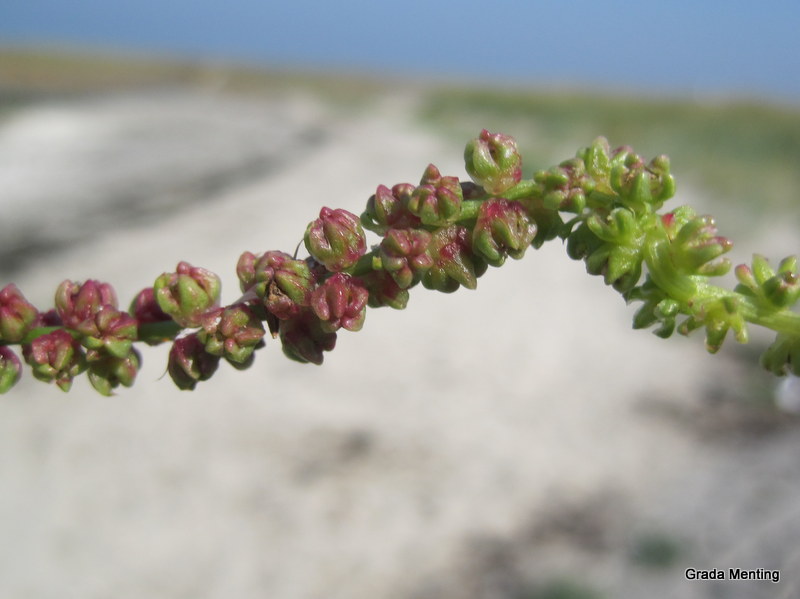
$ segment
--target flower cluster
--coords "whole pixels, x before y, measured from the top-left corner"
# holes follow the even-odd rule
[[[800,373],[800,314],[791,310],[800,300],[800,279],[796,257],[787,258],[774,270],[761,255],[734,270],[740,284],[730,291],[710,282],[730,269],[730,240],[718,235],[714,220],[685,206],[662,214],[660,210],[676,189],[666,156],[647,162],[627,147],[612,149],[603,137],[561,164],[523,179],[522,160],[514,138],[484,130],[465,147],[464,158],[471,182],[443,174],[432,164],[425,169],[418,184],[379,185],[360,216],[343,209],[323,208],[306,229],[303,242],[310,256],[301,259],[281,251],[243,252],[235,268],[242,294],[232,304],[222,304],[219,276],[183,261],[137,294],[127,311],[119,308],[115,292],[108,283],[63,281],[55,292],[54,309],[43,312],[34,307],[12,283],[0,289],[0,393],[9,390],[19,379],[25,360],[36,378],[69,390],[74,377],[86,372],[94,389],[108,396],[117,386],[132,386],[143,360],[134,343],[171,343],[167,370],[178,388],[191,389],[212,376],[223,360],[238,369],[249,368],[267,336],[280,341],[286,357],[321,365],[325,352],[333,350],[340,330],[357,331],[364,325],[367,307],[405,308],[415,285],[450,293],[462,287],[472,290],[489,266],[498,267],[555,238],[564,239],[570,258],[584,260],[588,273],[601,276],[629,302],[642,302],[634,317],[634,328],[654,327],[660,337],[705,328],[707,350],[717,352],[729,332],[740,342],[747,342],[749,322],[775,330],[778,336],[761,361],[774,374]],[[380,238],[368,248],[365,229]],[[11,348],[20,344],[22,358]]]

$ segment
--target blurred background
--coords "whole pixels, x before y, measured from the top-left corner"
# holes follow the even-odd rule
[[[271,342],[245,373],[223,368],[193,393],[178,392],[164,374],[167,347],[145,348],[137,385],[102,399],[81,379],[68,395],[26,377],[0,404],[0,596],[15,598],[193,597],[540,599],[622,597],[793,597],[800,591],[800,466],[797,461],[796,382],[778,383],[757,368],[758,353],[771,339],[755,331],[750,346],[728,345],[713,358],[704,352],[701,336],[663,341],[629,327],[634,310],[554,243],[484,275],[477,291],[446,296],[416,288],[406,311],[372,310],[359,334],[343,333],[322,368],[290,363]],[[532,3],[202,2],[60,2],[45,0],[3,6],[0,18],[0,287],[12,281],[40,308],[48,308],[59,281],[94,278],[113,283],[123,304],[182,259],[212,270],[223,278],[223,302],[239,294],[234,268],[241,251],[293,250],[323,204],[359,213],[377,185],[417,181],[430,161],[447,174],[465,177],[461,156],[465,142],[484,128],[518,137],[527,174],[565,159],[601,134],[646,156],[668,153],[679,185],[673,207],[685,203],[715,215],[722,234],[733,238],[735,264],[761,252],[775,261],[800,250],[800,57],[795,40],[800,14],[797,3]],[[688,567],[781,570],[781,582],[687,582]]]

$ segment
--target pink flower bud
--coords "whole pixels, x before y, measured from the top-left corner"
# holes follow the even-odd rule
[[[289,254],[277,251],[270,251],[258,256],[246,251],[240,258],[237,267],[237,273],[243,293],[254,292],[263,302],[267,310],[279,319],[289,319],[300,313],[309,303],[311,293],[316,286],[316,277],[306,261],[293,259]]]
[[[21,363],[17,355],[9,348],[5,346],[0,346],[0,394],[6,393],[19,379],[21,375]]]
[[[417,228],[420,223],[420,219],[409,211],[408,205],[416,186],[404,183],[393,186],[391,190],[383,185],[378,186],[375,194],[369,198],[366,209],[362,215],[361,220],[365,227],[381,235],[391,228]]]
[[[23,355],[26,361],[32,368],[34,376],[38,379],[47,382],[54,381],[64,391],[68,391],[71,386],[73,377],[86,370],[86,359],[80,344],[66,330],[59,329],[36,338],[29,344],[23,345]]]
[[[409,293],[407,289],[401,288],[393,278],[386,272],[381,270],[379,271],[372,271],[357,278],[360,284],[364,286],[368,291],[369,295],[368,300],[368,306],[373,307],[381,307],[388,306],[394,309],[404,309],[407,305],[409,298]]]
[[[108,305],[117,308],[117,297],[111,285],[93,280],[89,280],[83,283],[78,283],[66,280],[58,286],[55,297],[56,309],[64,325],[68,328],[77,329],[84,323],[90,322],[103,305]]]
[[[198,338],[197,334],[192,334],[175,340],[170,350],[168,361],[168,371],[176,386],[183,390],[193,390],[199,381],[208,380],[215,372],[218,366],[220,358],[210,354],[205,350],[204,345]]]
[[[427,251],[432,236],[428,231],[421,229],[390,229],[381,243],[379,253],[383,270],[390,274],[401,288],[408,288],[417,283],[426,270],[433,265],[433,261]]]
[[[311,307],[313,311],[320,320],[322,329],[333,333],[341,327],[356,332],[362,328],[366,313],[366,308],[369,294],[367,290],[349,275],[342,273],[336,273],[329,278],[312,293],[311,302]]]
[[[14,284],[9,284],[0,291],[0,339],[13,343],[19,342],[24,338],[28,331],[35,327],[38,313],[35,307],[26,300],[22,294]]]
[[[138,333],[138,322],[134,318],[110,305],[106,304],[100,308],[91,320],[83,323],[76,329],[85,335],[81,340],[82,345],[91,350],[98,350],[103,349],[111,355],[117,358],[125,358],[130,352],[133,341],[137,339]]]
[[[220,295],[220,280],[217,275],[205,269],[193,266],[186,262],[179,262],[175,273],[165,273],[156,279],[154,286],[154,293],[158,304],[161,309],[180,325],[184,327],[199,327],[201,315],[211,308],[216,306]]]
[[[477,285],[477,277],[484,273],[487,266],[485,262],[473,256],[470,234],[469,230],[462,226],[453,225],[436,230],[433,235],[428,250],[433,262],[433,266],[425,272],[421,282],[426,288],[433,289],[448,293],[455,291],[462,285],[469,289],[475,289]]]
[[[505,260],[506,255],[510,255],[515,259],[521,258],[534,239],[537,230],[536,226],[520,203],[501,198],[484,201],[480,206],[477,221],[472,235],[473,246],[489,263],[495,266],[501,266]]]
[[[493,195],[500,195],[520,181],[522,177],[522,162],[515,139],[507,135],[490,133],[484,128],[478,138],[472,140],[467,144],[464,154],[466,170],[472,179]]]
[[[320,212],[319,218],[308,225],[304,238],[305,246],[314,259],[325,266],[330,271],[336,272],[344,270],[356,264],[359,258],[366,253],[366,239],[359,220],[354,214],[342,209],[333,210],[324,206]]]
[[[257,346],[261,343],[265,333],[263,325],[250,308],[243,304],[238,304],[224,308],[218,308],[203,316],[202,328],[198,333],[198,338],[204,345],[206,351],[213,355],[223,357],[234,363],[243,364],[250,358]]]
[[[453,222],[458,218],[463,197],[462,188],[457,177],[442,177],[439,171],[434,165],[430,164],[423,175],[420,186],[416,188],[408,205],[410,211],[421,219],[423,224],[435,226],[440,226]]]

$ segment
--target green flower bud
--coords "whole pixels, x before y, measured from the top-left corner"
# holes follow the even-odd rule
[[[521,201],[526,207],[531,219],[536,224],[537,232],[531,244],[535,249],[539,249],[547,241],[549,241],[561,235],[564,229],[564,222],[557,210],[551,210],[544,208],[542,199],[523,200]]]
[[[570,233],[567,239],[567,253],[569,257],[575,260],[580,260],[595,252],[603,246],[603,241],[598,238],[591,230],[586,222],[582,222],[575,230]]]
[[[644,235],[642,227],[631,210],[621,207],[613,209],[606,218],[602,219],[595,213],[586,220],[587,227],[596,237],[604,242],[586,257],[587,270],[590,274],[603,275],[606,283],[623,293],[633,288],[640,280],[642,268],[642,250]]]
[[[639,215],[653,212],[661,207],[665,201],[673,196],[675,192],[675,183],[674,178],[670,173],[670,165],[667,156],[660,156],[654,159],[648,164],[639,156],[634,153],[627,146],[614,151],[610,162],[611,166],[608,179],[610,186],[619,196],[620,201],[627,207]]]
[[[477,285],[477,278],[485,272],[487,265],[485,261],[473,255],[470,231],[464,227],[456,225],[452,225],[438,229],[433,234],[427,250],[433,261],[433,265],[423,274],[422,283],[426,288],[438,290],[447,293],[454,292],[461,285],[469,289],[475,289]]]
[[[706,348],[709,353],[715,353],[720,349],[729,330],[733,331],[738,342],[746,343],[748,339],[748,333],[745,319],[741,311],[741,299],[731,296],[724,296],[720,298],[714,298],[698,302],[692,306],[693,313],[687,320],[682,323],[678,329],[681,334],[687,335],[695,329],[704,326],[706,330]]]
[[[358,218],[353,214],[345,210],[322,207],[319,218],[308,225],[304,238],[305,247],[316,261],[322,264],[330,271],[336,272],[344,270],[356,264],[359,258],[366,253],[366,239]]]
[[[262,300],[265,307],[271,314],[280,319],[289,319],[297,315],[309,304],[311,293],[316,286],[316,279],[308,263],[303,260],[296,260],[288,254],[277,251],[270,251],[258,256],[246,251],[240,258],[237,267],[237,272],[243,293],[253,292]]]
[[[195,333],[175,340],[170,350],[168,361],[168,373],[178,388],[182,390],[193,390],[198,382],[210,379],[217,369],[221,358],[210,354],[205,350],[204,345]]]
[[[205,351],[212,355],[223,357],[232,363],[243,364],[249,360],[254,351],[262,342],[265,332],[263,325],[259,319],[250,308],[243,304],[237,304],[224,308],[218,308],[205,314],[202,319],[202,329],[197,333],[199,341],[204,344]]]
[[[717,259],[732,248],[732,242],[726,238],[716,235],[717,231],[714,219],[709,216],[693,217],[678,229],[670,245],[670,253],[674,264],[677,269],[687,274],[697,274],[707,276],[719,276],[726,273],[730,269],[731,263],[727,258]]]
[[[45,382],[54,381],[64,391],[68,391],[72,383],[72,379],[86,369],[86,361],[84,353],[77,340],[62,328],[38,337],[29,344],[23,345],[23,355],[26,361],[32,368],[34,377]]]
[[[383,270],[390,274],[400,288],[406,289],[417,283],[426,270],[433,265],[433,261],[427,251],[432,235],[428,231],[421,229],[390,229],[379,246],[379,254]]]
[[[357,280],[344,273],[336,273],[330,277],[312,293],[310,305],[314,313],[319,319],[323,330],[329,332],[334,332],[341,327],[351,331],[357,331],[362,328],[365,317],[369,293]]]
[[[586,205],[587,195],[595,189],[595,182],[589,177],[584,164],[580,157],[563,162],[559,165],[548,170],[538,171],[534,176],[534,181],[541,186],[542,207],[550,211],[562,211],[580,214]]]
[[[117,308],[117,297],[111,285],[90,279],[82,284],[66,280],[58,286],[55,297],[56,309],[64,325],[68,328],[80,330],[82,326],[87,326],[91,329],[94,318],[98,311],[105,305]]]
[[[305,312],[292,319],[281,321],[279,333],[284,354],[291,359],[303,363],[313,363],[321,366],[324,357],[322,352],[334,350],[337,334],[326,330],[322,327],[322,323],[312,312]]]
[[[800,338],[790,336],[786,334],[779,333],[776,337],[775,342],[769,346],[761,356],[761,366],[776,375],[781,376],[791,373],[796,376],[800,376]]]
[[[21,376],[21,363],[17,355],[9,348],[5,346],[0,346],[0,394],[4,394],[14,386]]]
[[[183,327],[196,327],[200,325],[201,317],[203,313],[217,305],[220,295],[221,282],[217,275],[205,269],[193,266],[183,261],[177,265],[176,273],[164,273],[157,278],[153,287],[156,300],[161,310]]]
[[[640,329],[648,327],[658,322],[660,325],[653,333],[662,338],[668,338],[673,334],[676,324],[676,318],[680,313],[680,303],[670,298],[666,297],[664,291],[657,286],[648,275],[643,284],[624,293],[627,302],[638,300],[644,302],[633,318],[633,329]]]
[[[408,205],[409,210],[421,219],[423,224],[433,226],[441,226],[453,222],[458,218],[463,197],[462,188],[457,177],[442,177],[439,171],[434,165],[430,164],[424,172],[420,185],[414,191]]]
[[[522,177],[522,161],[515,139],[507,135],[490,133],[485,128],[478,137],[467,143],[464,153],[465,165],[468,173],[473,180],[491,194],[496,196],[500,195],[520,181]]]
[[[479,208],[477,221],[472,234],[472,244],[476,252],[480,254],[488,263],[494,266],[501,266],[504,262],[507,255],[515,259],[520,259],[531,244],[536,234],[537,228],[522,205],[518,202],[500,198],[484,201]]]
[[[93,350],[87,351],[88,375],[89,381],[98,392],[105,396],[111,396],[113,392],[120,384],[126,387],[132,387],[141,364],[141,356],[137,350],[132,349],[126,356],[117,356],[101,351]]]
[[[21,341],[30,330],[35,327],[38,314],[37,309],[27,301],[17,287],[12,283],[0,290],[0,340],[15,343]]]
[[[415,188],[412,184],[404,183],[393,186],[391,190],[383,185],[378,186],[375,194],[369,198],[366,209],[362,214],[360,221],[364,227],[380,235],[384,235],[390,228],[417,228],[420,223],[420,219],[409,211],[408,206]]]
[[[783,272],[778,274],[766,281],[763,287],[765,296],[775,307],[784,308],[794,305],[800,298],[800,278],[797,273],[789,272]]]
[[[777,272],[771,268],[765,257],[758,255],[753,255],[752,268],[742,263],[735,268],[735,273],[739,283],[734,290],[746,296],[757,298],[773,308],[784,308],[794,305],[800,298],[800,277],[797,270],[797,259],[793,256],[784,259],[779,266]]]

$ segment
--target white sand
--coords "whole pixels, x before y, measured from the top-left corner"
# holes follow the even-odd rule
[[[166,348],[143,348],[144,367],[135,386],[110,399],[98,396],[83,379],[66,395],[27,376],[0,406],[0,598],[305,598],[518,597],[529,585],[567,576],[620,597],[707,597],[711,586],[684,581],[684,567],[781,567],[780,587],[740,583],[726,587],[727,597],[789,597],[797,585],[800,479],[796,453],[799,431],[782,425],[771,435],[749,435],[746,418],[724,401],[720,413],[706,401],[710,390],[724,394],[736,363],[705,354],[701,337],[663,341],[630,327],[633,310],[554,243],[483,276],[476,291],[444,295],[415,288],[407,311],[371,310],[362,333],[343,333],[322,367],[298,365],[284,358],[277,342],[269,342],[246,373],[225,366],[193,393],[179,392],[164,373]],[[217,100],[215,123],[264,110],[264,121],[293,119],[278,138],[286,144],[292,129],[321,128],[326,139],[264,177],[222,190],[213,202],[203,202],[145,226],[86,232],[89,239],[32,263],[15,281],[31,301],[47,307],[59,280],[93,278],[113,282],[123,303],[183,258],[223,276],[223,301],[238,296],[234,266],[241,251],[292,250],[322,204],[358,212],[377,184],[417,180],[428,161],[462,177],[461,147],[426,135],[410,116],[413,98],[387,101],[357,116],[336,115],[306,99],[294,108]],[[57,190],[71,188],[65,161],[84,137],[84,126],[69,128],[76,113],[91,127],[100,127],[83,105],[48,107],[64,121],[43,121],[42,138],[49,143],[47,168],[63,166],[48,193],[46,173],[18,174],[19,212],[26,215],[28,185],[37,185],[40,214],[56,224],[69,213]],[[653,573],[632,563],[629,551],[640,533],[653,530],[679,543],[678,565]],[[163,114],[150,98],[103,99],[101,113],[109,115],[121,104],[118,127],[177,119],[173,106]],[[8,147],[8,123],[0,131],[0,149],[27,147],[24,135]],[[225,149],[250,136],[246,128],[226,140]],[[598,527],[599,550],[581,534]],[[74,185],[86,185],[93,172],[85,167]],[[208,156],[216,137],[199,135]],[[100,177],[118,181],[98,167]]]

